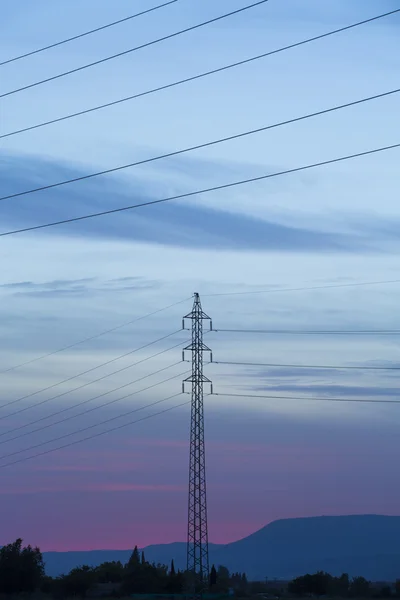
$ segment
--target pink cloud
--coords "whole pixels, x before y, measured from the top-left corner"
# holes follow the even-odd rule
[[[61,472],[66,473],[107,473],[108,471],[117,472],[124,472],[141,471],[142,469],[137,467],[134,463],[128,461],[124,462],[119,461],[117,462],[112,462],[108,464],[103,463],[98,465],[84,465],[80,464],[72,465],[74,464],[66,465],[33,465],[30,471],[40,473],[57,473]]]
[[[180,449],[189,451],[189,439],[185,440],[154,439],[141,439],[136,438],[133,440],[128,441],[126,445],[133,447],[137,446],[142,447],[147,446],[145,447],[163,448]]]
[[[85,490],[94,491],[114,492],[117,491],[135,491],[168,492],[179,492],[186,491],[186,487],[181,485],[168,485],[128,484],[112,484],[106,483],[99,485],[89,485]]]
[[[182,492],[186,491],[186,487],[182,485],[168,485],[146,484],[110,483],[105,482],[103,483],[94,483],[84,484],[77,486],[76,484],[59,486],[55,485],[51,486],[43,486],[4,488],[0,491],[0,495],[21,494],[59,493],[72,492],[100,492],[104,493],[111,492],[156,492],[160,493],[171,492]]]

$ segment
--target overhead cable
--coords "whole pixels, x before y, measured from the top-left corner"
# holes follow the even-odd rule
[[[120,360],[125,357],[140,351],[148,347],[175,335],[183,330],[178,330],[176,331],[121,355],[110,360],[95,366],[83,372],[78,373],[63,380],[14,400],[0,406],[1,409],[18,403],[24,400],[59,386],[63,384],[81,377],[102,367],[113,363]],[[103,376],[90,382],[87,382],[76,388],[67,391],[52,398],[47,399],[24,408],[17,411],[0,417],[0,420],[5,419],[30,409],[36,407],[60,397],[74,392],[85,387],[128,369],[136,365],[146,361],[152,357],[148,357],[136,363],[131,364],[123,368]]]
[[[354,288],[366,286],[385,285],[396,284],[400,283],[400,279],[396,279],[394,280],[384,280],[334,284],[311,286],[307,286],[288,288],[281,288],[277,287],[243,291],[214,293],[208,294],[202,294],[202,297],[216,297],[233,296],[252,295],[290,292],[307,291],[314,291],[330,289],[349,288]]]
[[[400,88],[392,90],[339,105],[283,121],[249,130],[200,144],[164,154],[104,170],[47,185],[34,188],[0,197],[0,201],[4,201],[39,192],[79,182],[117,172],[138,166],[202,149],[239,139],[298,122],[354,106],[374,100],[379,99],[396,94],[400,92]]]
[[[31,460],[84,442],[129,426],[136,423],[146,420],[185,406],[189,405],[191,401],[186,401],[186,402],[170,407],[162,411],[148,415],[140,419],[123,423],[120,425],[78,440],[26,457],[1,465],[0,468],[4,468]],[[328,399],[327,401],[350,402],[375,403],[383,403],[398,404],[400,401],[393,400],[380,400],[336,399],[338,400]],[[213,395],[224,396],[232,396],[252,398],[254,397],[265,398],[265,396],[214,393]],[[176,394],[174,395],[146,406],[146,408],[169,400],[183,394]],[[127,415],[120,415],[107,421],[109,422]],[[305,400],[305,398],[297,398],[291,397],[287,399]],[[276,397],[276,399],[286,399],[283,397]],[[137,409],[129,412],[135,412],[139,409]],[[326,401],[327,399],[324,398],[320,400]],[[312,398],[313,400],[317,400],[316,398]]]
[[[136,420],[123,423],[110,429],[105,430],[75,441],[70,442],[61,446],[44,451],[27,457],[21,458],[15,461],[0,466],[1,469],[15,464],[20,463],[70,447],[101,436],[121,429],[129,426],[169,412],[176,409],[190,404],[190,400],[185,402],[151,414]],[[128,413],[111,418],[106,421],[108,423],[125,416],[156,405],[182,395],[183,394],[179,393],[147,405],[138,409],[134,409]],[[98,425],[94,425],[84,429],[86,430]]]
[[[67,71],[60,73],[56,75],[10,91],[0,95],[0,99],[13,95],[18,93],[70,75],[121,57],[162,42],[222,20],[234,15],[238,14],[270,1],[268,0],[259,0],[259,1],[241,8],[202,22],[195,25],[175,32],[121,52]]]
[[[116,331],[131,325],[142,320],[144,320],[190,300],[192,298],[190,297],[184,299],[146,314],[124,323],[109,329],[101,331],[101,332],[85,338],[45,354],[16,365],[9,367],[4,370],[0,371],[0,375],[26,366],[36,362],[47,358],[80,345]]]
[[[218,393],[214,392],[212,395],[229,397],[252,398],[266,399],[283,400],[308,401],[340,402],[351,403],[355,403],[396,404],[400,404],[400,400],[374,399],[343,398],[317,397],[285,396],[263,395],[247,394],[225,393]]]
[[[237,181],[180,194],[164,198],[140,203],[133,205],[102,211],[81,216],[18,229],[7,231],[0,233],[0,237],[3,237],[52,227],[118,213],[148,206],[152,206],[176,200],[207,194],[211,192],[223,190],[262,181],[281,176],[300,172],[349,160],[400,148],[400,143],[390,145],[370,150],[315,163],[309,164],[294,168]]]
[[[59,420],[57,423],[48,425],[37,429],[37,431],[45,429],[54,425],[63,423],[75,418],[111,405],[131,397],[136,394],[144,392],[175,379],[176,379],[189,372],[189,370],[146,387],[140,390],[135,391],[122,397],[115,399],[101,406],[97,406],[72,416]],[[110,418],[100,422],[57,437],[49,440],[44,441],[24,449],[21,449],[5,455],[0,456],[0,460],[2,460],[43,446],[72,436],[110,422]],[[132,410],[112,418],[117,419],[127,414],[131,414]],[[146,409],[147,405],[135,410],[135,411]],[[167,369],[165,368],[156,372],[158,373]],[[177,365],[172,365],[168,367],[169,368]]]
[[[68,43],[90,35],[115,26],[155,11],[168,6],[177,2],[179,0],[170,0],[163,3],[121,19],[112,22],[107,24],[74,36],[20,55],[14,57],[0,62],[0,67],[43,52]]]
[[[158,374],[181,363],[181,361],[178,362],[150,373],[135,380],[119,386],[118,387],[96,395],[88,399],[82,400],[74,404],[69,405],[61,409],[32,421],[0,433],[0,437],[4,437],[13,433],[42,422],[48,419],[70,411],[80,407],[130,386],[135,384],[147,378]],[[35,407],[49,402],[66,395],[71,392],[65,392],[35,405]],[[168,351],[177,347],[178,345],[167,349],[149,357],[149,359],[160,355]],[[74,392],[97,382],[96,380],[73,390]],[[145,361],[140,361],[133,363],[124,369],[129,369]],[[1,443],[5,443],[12,440],[9,439]],[[110,376],[115,375],[115,372],[109,375]],[[13,414],[19,414],[19,411]],[[27,435],[33,432],[27,432]]]
[[[226,361],[214,361],[210,364],[224,365],[261,367],[285,369],[285,368],[302,369],[312,369],[335,370],[362,370],[385,371],[399,371],[400,367],[388,366],[382,366],[360,365],[355,366],[343,365],[318,365],[296,364],[268,363],[238,362]]]
[[[210,70],[179,80],[141,92],[106,103],[39,123],[6,133],[0,135],[0,139],[10,137],[74,118],[130,101],[191,82],[200,79],[260,60],[267,57],[313,42],[374,21],[393,14],[399,12],[400,9],[382,14],[367,20],[357,22],[348,26],[330,31],[318,36],[305,39],[295,43],[239,61]]]
[[[215,329],[212,331],[222,333],[238,333],[255,334],[278,335],[322,335],[396,335],[400,335],[400,329],[376,330],[302,330],[278,330],[236,329]]]

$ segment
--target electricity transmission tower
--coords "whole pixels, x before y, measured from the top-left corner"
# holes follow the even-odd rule
[[[183,381],[183,392],[185,392],[185,383],[191,383],[191,399],[190,451],[189,472],[188,525],[187,554],[188,590],[192,598],[201,598],[203,591],[208,588],[209,578],[208,536],[207,513],[204,423],[203,388],[205,383],[210,384],[212,394],[212,383],[203,373],[203,352],[212,352],[203,342],[203,320],[210,320],[210,330],[212,330],[212,323],[210,317],[203,312],[199,295],[195,292],[193,310],[183,318],[183,329],[185,329],[185,319],[191,319],[192,323],[191,329],[192,333],[191,343],[183,351],[183,360],[185,360],[185,351],[191,351],[192,371],[191,375]]]

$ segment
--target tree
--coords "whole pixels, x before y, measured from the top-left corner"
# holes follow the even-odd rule
[[[124,567],[120,561],[114,561],[112,562],[107,562],[100,564],[95,570],[96,578],[98,583],[119,583],[123,580],[124,572]]]
[[[166,589],[169,580],[167,567],[160,564],[156,565],[141,561],[139,552],[136,546],[129,560],[124,569],[123,583],[122,588],[124,592],[128,594],[155,593],[160,593]],[[145,557],[142,554],[142,559]]]
[[[31,593],[40,587],[44,578],[44,562],[39,548],[33,548],[29,546],[22,548],[22,539],[17,539],[14,543],[7,545],[0,549],[0,593],[8,594],[21,593]]]
[[[312,578],[312,593],[318,596],[327,595],[328,591],[332,578],[332,576],[327,573],[321,571],[315,574]]]
[[[96,570],[89,566],[83,564],[83,566],[72,569],[68,575],[64,575],[59,578],[59,586],[65,595],[78,596],[82,598],[85,598],[88,592],[96,583]]]
[[[288,587],[288,592],[293,595],[302,596],[306,594],[310,594],[310,589],[309,591],[310,586],[309,579],[310,575],[305,575],[296,578],[289,582]]]
[[[366,597],[370,595],[370,583],[363,577],[354,577],[350,583],[349,590],[349,595],[355,598]]]
[[[48,595],[53,593],[55,580],[51,577],[49,576],[44,576],[40,587],[40,591],[44,594]]]
[[[224,566],[220,565],[218,568],[217,573],[217,587],[218,591],[223,592],[227,592],[231,586],[230,585],[230,574],[228,569]]]
[[[287,590],[292,594],[300,596],[307,595],[314,595],[319,596],[326,595],[331,584],[332,576],[323,572],[318,572],[312,575],[308,574],[297,578],[290,582]]]
[[[331,582],[329,588],[329,594],[333,596],[340,597],[345,597],[348,595],[349,591],[350,582],[348,574],[344,573],[339,577],[332,577]]]
[[[141,558],[141,564],[144,565],[145,565],[146,562],[145,557],[144,551],[142,551]]]
[[[217,582],[217,573],[216,569],[214,565],[213,564],[210,573],[210,588],[212,589],[216,586]]]
[[[160,591],[164,591],[170,594],[179,594],[183,592],[184,584],[184,579],[183,575],[180,571],[176,572],[174,562],[172,559],[171,563],[169,573],[166,580],[165,579],[165,584],[162,583],[164,578],[163,573],[163,569],[160,570],[160,566],[158,567],[159,571],[159,584],[165,587]]]
[[[140,565],[141,563],[139,551],[137,546],[135,546],[131,556],[127,564],[128,568],[133,570],[137,569]]]
[[[174,578],[174,592],[175,594],[179,594],[183,593],[185,585],[185,580],[184,573],[179,570],[178,571]]]

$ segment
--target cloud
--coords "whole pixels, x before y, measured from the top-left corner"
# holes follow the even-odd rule
[[[323,384],[297,385],[290,383],[284,383],[277,385],[254,385],[250,387],[254,391],[268,393],[274,392],[281,393],[287,393],[306,394],[309,396],[321,396],[327,399],[330,397],[341,397],[347,396],[353,398],[369,398],[390,397],[398,397],[398,388],[384,387],[357,386],[353,385]]]
[[[353,235],[348,235],[337,232],[329,233],[310,228],[284,224],[193,204],[170,203],[62,226],[48,231],[58,234],[154,243],[168,246],[226,250],[330,252],[346,252],[366,249],[365,242]],[[109,177],[95,180],[90,180],[2,202],[0,209],[4,228],[16,228],[50,222],[155,199],[151,184],[138,178],[133,183]],[[0,165],[4,195],[83,175],[79,171],[55,162],[21,156],[12,158],[3,158]]]
[[[263,367],[263,365],[243,365],[239,372],[236,368],[233,372],[229,373],[229,377],[242,378],[255,378],[267,380],[273,379],[286,381],[288,379],[300,381],[305,378],[324,379],[328,378],[330,380],[345,377],[356,379],[367,377],[379,378],[398,377],[400,374],[400,366],[397,361],[383,360],[356,361],[343,362],[343,366],[337,365],[327,366],[321,365],[321,367],[302,365],[300,360],[297,367],[290,365]]]
[[[88,483],[80,485],[79,483],[71,484],[43,486],[39,486],[33,485],[32,487],[18,486],[1,491],[0,495],[27,494],[58,493],[64,493],[73,491],[86,492],[112,493],[117,492],[148,492],[163,493],[176,492],[180,493],[186,491],[186,486],[182,485],[168,485],[146,484],[116,483],[111,483],[103,482],[96,484]]]
[[[285,380],[289,378],[301,379],[311,377],[316,377],[320,378],[325,377],[329,377],[346,374],[350,374],[352,372],[344,369],[335,369],[335,371],[330,369],[306,367],[300,368],[283,367],[273,367],[260,370],[253,368],[247,368],[241,372],[234,372],[228,376],[245,378],[247,377],[267,379],[280,379]]]
[[[88,289],[88,284],[92,283],[95,280],[91,278],[81,278],[83,279],[67,280],[54,280],[40,283],[36,283],[32,281],[26,281],[6,283],[0,285],[0,289],[11,291],[13,296],[46,296],[65,295],[80,294]]]
[[[52,280],[41,282],[26,281],[5,283],[0,285],[0,290],[4,290],[14,296],[46,298],[52,298],[64,296],[80,296],[98,293],[138,290],[152,289],[160,287],[161,283],[154,280],[148,280],[142,277],[124,277],[124,278],[105,280],[103,283],[96,278],[86,278],[67,280]]]

